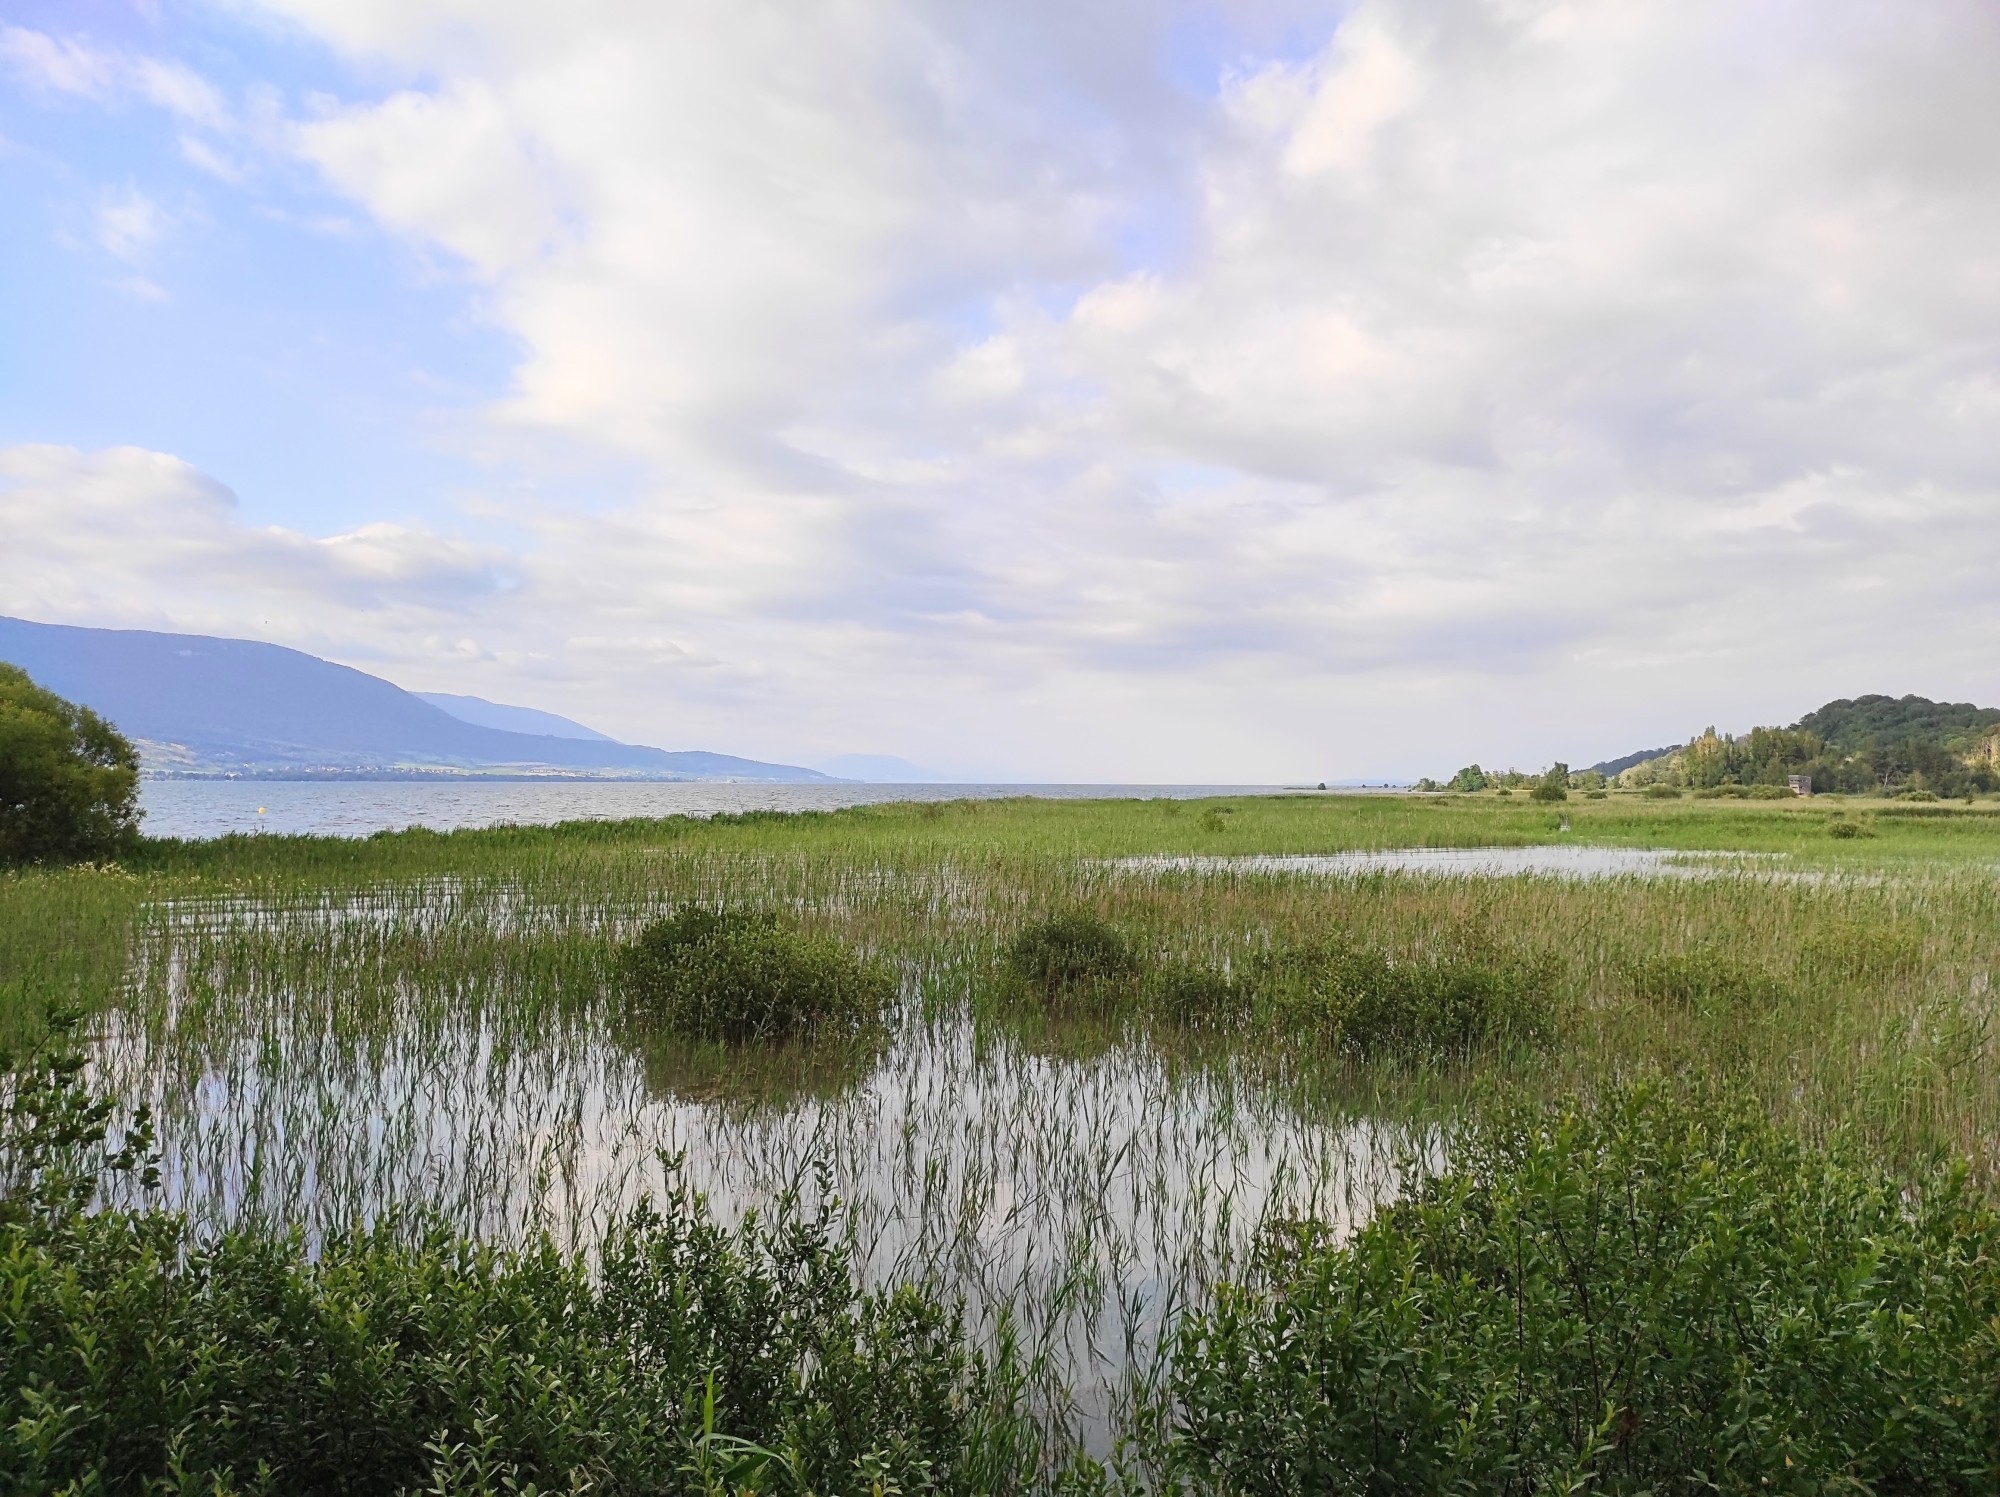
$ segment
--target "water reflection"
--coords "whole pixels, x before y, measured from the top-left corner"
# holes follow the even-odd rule
[[[931,1275],[961,1294],[986,1335],[1006,1320],[1040,1373],[1045,1407],[1102,1446],[1169,1318],[1243,1260],[1262,1223],[1275,1213],[1354,1224],[1392,1187],[1410,1139],[1373,1123],[1308,1121],[1229,1066],[1179,1067],[1132,1045],[1038,1055],[961,1017],[904,1015],[877,1054],[829,1056],[649,1050],[589,1014],[440,1000],[423,992],[361,1021],[339,993],[294,992],[212,996],[111,1022],[101,1064],[128,1095],[149,1096],[159,1117],[167,1203],[207,1227],[252,1217],[301,1224],[309,1238],[420,1205],[463,1230],[502,1240],[542,1226],[579,1245],[609,1216],[661,1191],[663,1155],[680,1155],[688,1177],[726,1221],[816,1177],[844,1204],[859,1271],[870,1284]]]
[[[1765,868],[1783,855],[1736,853],[1688,853],[1675,850],[1574,845],[1457,848],[1427,847],[1314,854],[1219,856],[1187,855],[1150,855],[1113,860],[1111,866],[1122,871],[1144,873],[1186,872],[1207,875],[1254,874],[1297,874],[1350,878],[1373,873],[1399,873],[1445,878],[1492,878],[1532,876],[1587,880],[1621,877],[1709,878]]]

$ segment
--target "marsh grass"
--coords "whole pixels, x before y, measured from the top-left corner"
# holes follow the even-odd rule
[[[915,1282],[967,1301],[967,1335],[1013,1365],[1051,1456],[1079,1442],[1102,1451],[1160,1386],[1162,1336],[1242,1267],[1267,1224],[1289,1216],[1358,1224],[1492,1095],[1585,1096],[1626,1078],[1717,1074],[1808,1141],[1836,1132],[1896,1170],[1947,1152],[1969,1160],[1977,1189],[1993,1180],[2000,1065],[1989,1023],[2000,943],[2000,819],[1923,805],[1864,842],[1830,840],[1826,807],[1811,803],[1661,801],[1570,802],[1568,833],[1547,809],[1488,797],[1235,798],[1216,832],[1179,803],[952,803],[825,814],[332,839],[246,838],[147,846],[123,873],[27,874],[0,883],[0,964],[14,1024],[49,996],[74,996],[100,1012],[97,1074],[158,1116],[165,1195],[200,1242],[249,1223],[299,1228],[313,1245],[392,1225],[415,1209],[475,1240],[517,1248],[539,1233],[588,1254],[609,1223],[666,1190],[659,1151],[679,1152],[722,1223],[735,1223],[825,1165],[854,1276],[873,1288]],[[619,955],[651,924],[688,907],[769,911],[801,940],[831,943],[899,983],[870,1049],[640,1034],[628,1016]],[[1761,852],[1763,860],[1714,877],[1583,881],[1118,869],[1117,857],[1558,842]],[[1009,970],[1016,944],[1053,913],[1112,931],[1139,969],[1059,1002]],[[1256,1022],[1255,978],[1335,940],[1323,978],[1292,974],[1295,991],[1349,994],[1326,1043],[1302,1043],[1303,1023]],[[1537,1014],[1532,1043],[1458,1016],[1530,971]],[[1413,1020],[1402,983],[1454,972],[1472,985],[1437,984],[1435,1019]],[[1728,973],[1782,987],[1782,1002],[1745,997]],[[1372,1003],[1368,1043],[1336,1042]]]

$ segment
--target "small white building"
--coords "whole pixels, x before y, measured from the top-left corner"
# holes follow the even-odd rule
[[[1811,777],[1807,775],[1788,775],[1787,780],[1788,786],[1796,796],[1809,797],[1813,794]]]

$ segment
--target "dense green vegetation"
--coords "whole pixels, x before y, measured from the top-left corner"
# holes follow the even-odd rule
[[[1681,747],[1624,756],[1574,775],[1561,765],[1540,776],[1466,766],[1443,784],[1424,778],[1414,788],[1428,792],[1532,789],[1544,799],[1556,799],[1555,789],[1594,791],[1604,788],[1609,775],[1628,788],[1664,787],[1698,791],[1781,791],[1792,776],[1808,776],[1816,793],[1958,798],[2000,792],[2000,709],[1934,702],[1922,697],[1870,695],[1827,703],[1788,728],[1758,727],[1743,736],[1717,734],[1713,726]]]
[[[664,1199],[615,1221],[588,1259],[541,1237],[501,1250],[416,1221],[339,1235],[308,1257],[296,1237],[256,1226],[189,1243],[178,1218],[156,1211],[84,1211],[99,1172],[137,1166],[134,1147],[105,1148],[107,1108],[78,1082],[80,1057],[57,1046],[32,1058],[6,1130],[7,1211],[0,1213],[0,1484],[17,1494],[177,1491],[306,1494],[561,1492],[653,1493],[938,1491],[971,1494],[1020,1490],[1036,1471],[1030,1428],[1013,1408],[1007,1374],[967,1347],[958,1311],[915,1285],[862,1294],[830,1225],[791,1198],[727,1231],[672,1174]]]
[[[1933,702],[1920,697],[1871,695],[1826,704],[1787,729],[1759,727],[1742,738],[1717,735],[1713,727],[1682,749],[1628,769],[1621,778],[1631,784],[1665,783],[1700,788],[1731,786],[1782,786],[1791,775],[1808,775],[1816,792],[1925,794],[1954,798],[2000,791],[2000,710]]]
[[[1548,805],[1515,795],[1230,798],[1212,803],[1011,801],[455,833],[137,844],[120,867],[31,868],[0,876],[0,1017],[18,1054],[47,1004],[83,1007],[94,1068],[18,1072],[0,1171],[5,1471],[20,1490],[145,1490],[142,1474],[192,1490],[999,1490],[1128,1482],[1148,1490],[1427,1490],[1426,1482],[1549,1492],[1567,1472],[1602,1490],[1751,1489],[1989,1490],[1995,1374],[1988,1200],[2000,1173],[2000,1041],[1990,1022],[2000,949],[2000,814],[1952,803],[1650,798],[1617,791]],[[1451,877],[1230,860],[1385,848],[1545,846],[1679,849],[1684,867],[1591,878]],[[145,1134],[82,1211],[78,1138],[149,1103],[160,1184],[145,1187]],[[821,1072],[790,1043],[829,1016],[870,1029],[856,1064]]]
[[[875,1022],[893,995],[893,980],[837,943],[798,932],[769,912],[717,911],[690,904],[647,926],[621,954],[621,977],[629,1013],[637,1020],[689,1039],[743,1043],[856,1032]]]
[[[129,848],[138,827],[138,758],[131,744],[98,715],[34,684],[20,668],[0,663],[0,865],[112,858]]]
[[[1311,1220],[1287,1224],[1268,1239],[1251,1280],[1181,1326],[1167,1408],[1172,1466],[1201,1490],[1283,1494],[1406,1492],[1976,1492],[2000,1483],[2000,1355],[1991,1333],[2000,1305],[2000,1219],[1954,1170],[1897,1177],[1841,1148],[1814,1150],[1741,1103],[1647,1087],[1617,1089],[1586,1111],[1498,1108],[1457,1137],[1453,1162],[1342,1242]]]

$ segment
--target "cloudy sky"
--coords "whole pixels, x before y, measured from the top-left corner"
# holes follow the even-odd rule
[[[793,761],[881,751],[960,773],[1058,779],[1260,781],[1447,773],[1469,759],[1538,768],[1796,716],[1829,697],[1882,690],[2000,703],[2000,7],[1987,0],[1243,0],[1013,0],[1002,6],[886,0],[0,0],[0,612],[49,621],[256,636],[396,679],[565,712],[624,738]]]

